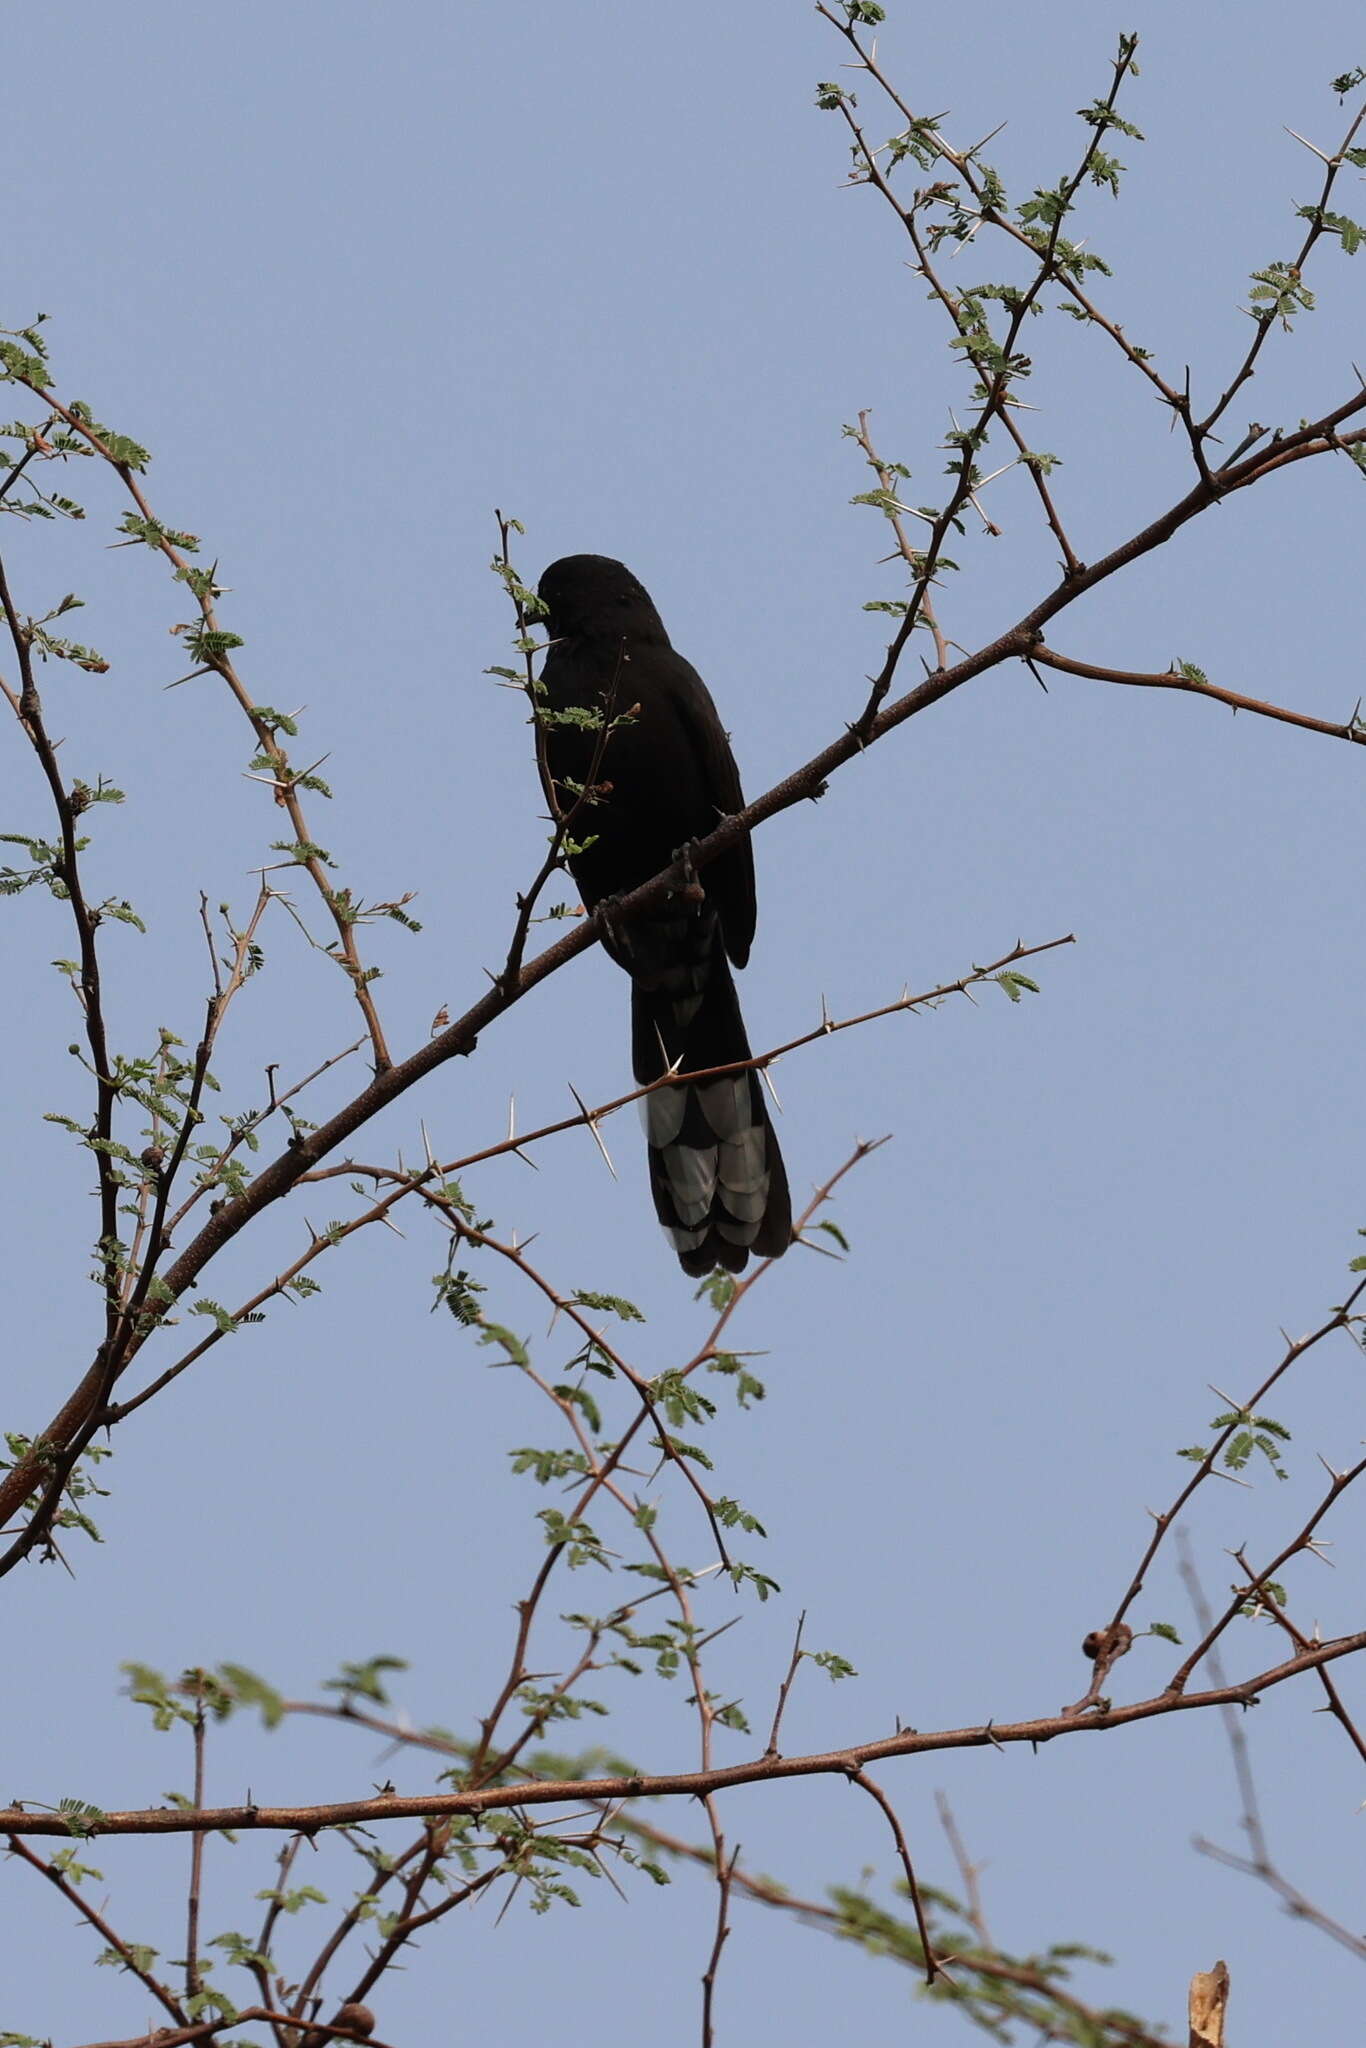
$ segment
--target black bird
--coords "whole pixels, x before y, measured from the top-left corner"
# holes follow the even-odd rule
[[[569,866],[588,909],[633,889],[670,865],[676,853],[744,805],[739,774],[711,695],[693,667],[674,650],[649,594],[623,564],[607,557],[580,554],[552,563],[538,584],[550,643],[540,682],[540,763],[553,814],[571,814]],[[687,1274],[743,1270],[749,1257],[781,1256],[791,1240],[791,1209],[785,1170],[756,1070],[658,1090],[643,1101],[654,1205]],[[631,979],[633,1070],[639,1084],[657,1080],[669,1070],[701,1071],[749,1058],[750,1051],[729,965],[745,966],[757,921],[752,848],[748,836],[702,870],[697,881],[641,917],[612,923],[602,942]]]

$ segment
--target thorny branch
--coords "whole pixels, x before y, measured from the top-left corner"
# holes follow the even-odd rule
[[[492,1774],[489,1763],[495,1729],[526,1676],[528,1647],[535,1617],[555,1567],[562,1560],[568,1545],[561,1543],[550,1546],[529,1593],[519,1606],[519,1622],[510,1670],[493,1708],[481,1723],[481,1737],[466,1774],[472,1785],[488,1781]],[[577,1411],[562,1405],[590,1460],[590,1474],[565,1517],[571,1524],[581,1521],[592,1501],[622,1465],[646,1418],[643,1408],[607,1455],[601,1458],[583,1436]],[[677,1374],[680,1383],[688,1381],[719,1354],[722,1336],[744,1300],[772,1269],[771,1259],[754,1268],[738,1281],[699,1349]],[[882,1140],[857,1146],[850,1158],[818,1189],[804,1211],[794,1220],[794,1233],[800,1235],[841,1182]]]
[[[978,206],[978,221],[1002,230],[1031,253],[1033,279],[1009,299],[1005,339],[986,353],[957,298],[935,272],[936,227],[925,225],[946,187],[919,194],[903,209],[848,103],[841,101],[863,176],[893,206],[913,242],[918,268],[953,321],[981,385],[975,419],[951,444],[959,451],[949,502],[931,521],[924,550],[915,548],[896,503],[896,472],[872,447],[865,412],[855,438],[877,474],[913,594],[857,722],[742,813],[723,821],[688,857],[700,869],[766,820],[803,799],[819,797],[829,776],[855,754],[990,668],[1015,660],[1134,687],[1187,690],[1226,705],[1358,744],[1366,732],[1356,716],[1346,726],[1219,688],[1186,668],[1152,675],[1087,665],[1044,645],[1043,627],[1084,593],[1163,544],[1229,493],[1263,480],[1284,466],[1327,452],[1360,451],[1366,429],[1340,430],[1366,407],[1366,391],[1254,453],[1255,428],[1220,468],[1210,468],[1204,443],[1255,366],[1277,310],[1255,311],[1256,333],[1242,364],[1214,408],[1197,421],[1187,380],[1180,389],[1166,380],[1084,294],[1061,224],[1097,157],[1103,116],[1070,178],[1049,231],[1027,233],[998,210],[981,180],[973,152],[957,152],[933,135],[934,147],[959,175]],[[586,1650],[501,1751],[495,1737],[527,1670],[531,1635],[545,1588],[566,1546],[550,1547],[519,1616],[511,1672],[482,1726],[463,1784],[454,1792],[296,1808],[204,1807],[204,1697],[196,1698],[194,1807],[101,1815],[88,1822],[90,1835],[192,1833],[187,1933],[186,2000],[201,1990],[198,1931],[202,1847],[211,1829],[289,1829],[281,1852],[281,1887],[302,1841],[324,1826],[349,1828],[396,1818],[421,1818],[424,1833],[376,1879],[375,1890],[392,1881],[403,1895],[396,1918],[336,2021],[321,2023],[316,1995],[324,1971],[359,1915],[346,1915],[285,2012],[275,2007],[265,1973],[257,1969],[262,2003],[235,2018],[190,2025],[173,1994],[130,1960],[132,1954],[52,1864],[45,1864],[22,1838],[68,1832],[64,1814],[0,1813],[11,1850],[48,1877],[157,1995],[178,2029],[157,2035],[166,2046],[212,2037],[241,2020],[271,2024],[278,2043],[367,2038],[344,2019],[417,1931],[504,1876],[523,1881],[510,1854],[431,1904],[423,1902],[459,1817],[587,1801],[604,1818],[627,1802],[651,1796],[701,1798],[713,1833],[710,1850],[652,1838],[712,1867],[719,1891],[715,1940],[704,1978],[704,2043],[711,2042],[716,1975],[735,1889],[813,1917],[832,1910],[790,1900],[739,1869],[739,1850],[728,1850],[716,1796],[735,1785],[839,1772],[878,1803],[892,1829],[931,1986],[942,1976],[900,1820],[889,1797],[867,1773],[867,1764],[938,1749],[1034,1743],[1185,1710],[1221,1706],[1231,1721],[1258,1693],[1313,1670],[1334,1712],[1362,1755],[1364,1744],[1339,1696],[1328,1666],[1366,1647],[1366,1631],[1321,1643],[1304,1635],[1266,1589],[1272,1572],[1317,1542],[1315,1530],[1332,1503],[1366,1470],[1366,1460],[1339,1474],[1302,1531],[1258,1574],[1236,1553],[1247,1580],[1159,1694],[1115,1709],[1100,1695],[1107,1670],[1133,1639],[1125,1616],[1170,1525],[1216,1463],[1236,1424],[1221,1435],[1157,1528],[1110,1626],[1099,1633],[1093,1684],[1085,1699],[1056,1716],[931,1733],[898,1729],[896,1735],[830,1753],[786,1758],[777,1752],[780,1723],[800,1655],[800,1627],[767,1748],[760,1757],[735,1767],[715,1764],[712,1736],[719,1714],[706,1687],[691,1600],[696,1575],[677,1570],[651,1527],[644,1531],[665,1586],[679,1610],[681,1639],[699,1717],[699,1768],[670,1776],[620,1776],[567,1782],[521,1774],[523,1749],[593,1662],[604,1630],[657,1594],[643,1595],[593,1629]],[[436,1180],[507,1150],[598,1120],[648,1090],[421,1173],[323,1162],[387,1104],[449,1058],[474,1052],[478,1032],[598,937],[594,919],[528,963],[524,959],[534,906],[559,861],[572,812],[560,817],[554,799],[552,846],[516,920],[504,972],[466,1014],[396,1066],[391,1061],[355,942],[356,917],[346,891],[334,892],[313,850],[298,799],[299,781],[272,724],[258,712],[226,653],[217,645],[196,673],[216,672],[230,686],[271,765],[275,799],[289,814],[299,851],[298,863],[311,874],[338,932],[329,952],[346,969],[366,1022],[376,1072],[372,1083],[318,1130],[299,1134],[244,1192],[221,1203],[163,1276],[156,1272],[173,1230],[205,1192],[198,1186],[172,1213],[172,1190],[196,1122],[209,1058],[224,1011],[244,976],[247,946],[272,892],[265,888],[224,983],[213,955],[214,992],[170,1160],[157,1158],[139,1190],[134,1259],[125,1285],[114,1253],[117,1183],[108,1149],[117,1094],[105,1045],[95,932],[100,920],[81,892],[75,844],[76,799],[62,788],[31,670],[31,626],[16,611],[0,565],[0,595],[21,678],[17,692],[2,685],[48,780],[62,830],[62,868],[82,951],[79,985],[95,1078],[106,1336],[83,1381],[28,1457],[0,1482],[0,1523],[40,1498],[0,1563],[0,1573],[46,1539],[71,1468],[96,1431],[134,1412],[213,1345],[217,1330],[136,1394],[115,1404],[111,1390],[164,1316],[147,1312],[155,1277],[176,1297],[197,1283],[200,1271],[257,1215],[303,1182],[345,1172],[395,1184],[362,1215],[321,1237],[239,1314],[280,1294],[321,1251],[374,1221],[411,1193],[440,1213],[454,1239],[488,1249],[512,1263],[626,1380],[641,1404],[622,1439],[610,1450],[594,1445],[574,1406],[529,1367],[527,1373],[573,1430],[587,1473],[572,1515],[602,1492],[629,1514],[638,1504],[622,1489],[623,1455],[646,1423],[655,1425],[660,1450],[671,1455],[651,1385],[524,1256],[474,1225]],[[1019,335],[1044,286],[1057,281],[1157,390],[1185,426],[1197,472],[1197,485],[1179,502],[1096,564],[1076,555],[1046,481],[1009,408]],[[1062,581],[1004,635],[954,664],[933,610],[942,547],[972,505],[994,533],[979,496],[974,454],[999,420],[1027,469],[1062,556]],[[1217,1666],[1219,1638],[1234,1618],[1257,1602],[1290,1638],[1294,1653],[1263,1673],[1231,1685]],[[1043,947],[1019,948],[930,996],[908,996],[862,1017],[832,1022],[742,1064],[763,1069],[780,1053],[895,1011],[927,1004],[971,986]],[[117,473],[149,527],[157,525],[129,462],[105,444],[81,409],[63,407],[43,380],[28,383],[59,419]],[[888,702],[901,655],[914,629],[931,631],[938,662],[923,683]],[[219,641],[213,575],[197,578],[163,529],[154,543],[195,593],[206,632]],[[1359,114],[1327,174],[1293,273],[1328,231],[1328,198],[1365,117]],[[1210,1852],[1273,1882],[1244,1753],[1236,1749],[1254,1861]],[[1299,1355],[1332,1331],[1361,1319],[1351,1313],[1366,1281],[1318,1332],[1292,1346],[1247,1406],[1249,1413]],[[819,6],[910,123],[916,120],[879,70],[852,22]],[[736,1287],[701,1351],[682,1369],[681,1379],[716,1358],[720,1331],[766,1265]],[[645,910],[677,886],[672,867],[614,907],[614,918]],[[502,561],[524,642],[533,623],[510,565],[510,523],[499,516]],[[1123,40],[1106,102],[1110,114],[1133,57],[1133,41]],[[683,1459],[677,1458],[710,1518],[723,1562],[728,1561],[709,1494]],[[45,449],[38,431],[0,488],[1,497]],[[861,1146],[799,1220],[798,1230],[871,1146]],[[962,1854],[974,1924],[988,1947],[973,1871]],[[1209,1658],[1215,1684],[1200,1693],[1185,1689],[1201,1660]],[[260,1944],[264,1952],[276,1920],[279,1892],[270,1903]],[[1317,1917],[1292,1887],[1282,1892],[1291,1910]],[[574,1839],[597,1851],[603,1831]],[[272,1085],[270,1106],[253,1125],[282,1105]],[[529,645],[525,649],[528,689],[534,693]],[[981,1957],[962,1965],[991,1974]]]
[[[711,1770],[570,1780],[536,1780],[439,1794],[397,1795],[293,1807],[240,1805],[193,1812],[163,1808],[110,1812],[84,1822],[92,1836],[165,1835],[223,1830],[294,1832],[426,1816],[446,1817],[546,1804],[616,1803],[639,1798],[700,1798],[739,1786],[821,1775],[848,1776],[868,1764],[889,1758],[971,1748],[1009,1748],[1132,1725],[1173,1714],[1244,1703],[1309,1671],[1366,1649],[1365,1630],[1325,1641],[1245,1679],[1195,1692],[1162,1691],[1145,1699],[1083,1716],[1064,1712],[1016,1722],[994,1721],[938,1731],[906,1731],[828,1752],[754,1760]],[[62,1816],[13,1807],[0,1811],[0,1829],[27,1837],[69,1834],[68,1822]]]
[[[702,869],[754,827],[799,802],[820,795],[830,774],[868,746],[980,674],[1031,651],[1047,622],[1082,594],[1158,547],[1217,499],[1212,487],[1201,480],[1183,499],[1119,547],[1060,584],[1013,627],[976,652],[933,674],[893,703],[883,703],[910,627],[894,638],[870,701],[883,705],[689,850],[690,866]],[[174,1299],[198,1282],[203,1269],[261,1212],[276,1202],[381,1110],[450,1058],[472,1053],[480,1031],[597,939],[596,924],[587,921],[520,968],[514,984],[494,984],[457,1021],[398,1063],[383,1068],[357,1097],[266,1165],[247,1188],[216,1211],[159,1279]],[[72,1464],[97,1427],[113,1379],[125,1370],[148,1333],[135,1330],[123,1339],[113,1370],[100,1355],[44,1432],[36,1448],[0,1482],[0,1526],[19,1510],[36,1486],[44,1489],[35,1529],[24,1528],[0,1557],[0,1576],[24,1558],[36,1543]],[[1320,419],[1220,472],[1218,497],[1249,486],[1274,470],[1347,445],[1366,443],[1366,427],[1342,436],[1340,426],[1366,408],[1366,392],[1360,392]],[[673,865],[614,905],[614,916],[625,921],[655,905],[678,879]]]
[[[59,880],[70,904],[80,951],[79,995],[96,1087],[94,1130],[99,1195],[102,1289],[104,1300],[105,1339],[90,1374],[102,1385],[118,1312],[117,1215],[117,1178],[109,1148],[113,1135],[114,1089],[112,1081],[96,934],[99,918],[86,898],[79,866],[76,820],[79,812],[75,793],[66,790],[52,741],[47,732],[34,673],[31,626],[22,621],[14,603],[4,566],[0,560],[0,597],[22,684],[17,695],[4,685],[5,694],[37,756],[58,817],[62,848]],[[0,1525],[7,1518],[10,1508],[0,1504]]]
[[[516,1134],[445,1163],[410,1172],[348,1160],[301,1177],[301,1185],[341,1176],[393,1182],[393,1189],[356,1217],[312,1238],[303,1253],[235,1309],[233,1321],[240,1324],[285,1292],[315,1260],[370,1224],[388,1222],[393,1208],[411,1194],[422,1194],[474,1166],[575,1129],[591,1127],[670,1082],[662,1080],[524,1133]],[[795,1050],[887,1016],[933,1008],[955,994],[970,995],[973,988],[1006,976],[1021,962],[1075,941],[1071,934],[1032,946],[1021,942],[991,964],[975,968],[954,982],[918,994],[904,993],[891,1002],[850,1018],[834,1019],[824,1013],[819,1025],[746,1061],[704,1071],[703,1079],[764,1067]],[[215,1328],[134,1395],[105,1407],[95,1418],[91,1430],[111,1427],[136,1411],[223,1340],[224,1330]],[[54,1506],[61,1490],[49,1484]],[[297,1088],[279,1098],[278,1108]],[[192,1205],[193,1195],[182,1207],[181,1214]]]
[[[222,2017],[158,2031],[150,2035],[145,2031],[134,2037],[84,2044],[82,2048],[189,2048],[191,2044],[211,2041],[216,2036],[244,2024],[266,2022],[276,2029],[289,2028],[284,2038],[298,2038],[298,2022],[290,2014],[270,2005],[243,2007],[231,2018]],[[308,2031],[319,2042],[328,2041],[361,2043],[363,2048],[395,2048],[365,2027],[320,2023],[310,2022]]]
[[[63,405],[48,387],[28,378],[16,377],[50,405],[50,411],[115,471],[152,537],[151,541],[193,593],[211,644],[203,651],[200,673],[217,672],[252,725],[260,751],[271,760],[275,799],[288,815],[298,848],[314,847],[297,786],[302,778],[292,770],[273,722],[262,716],[251,694],[237,673],[226,646],[214,601],[219,592],[213,576],[196,575],[189,559],[151,509],[132,464],[112,451],[82,411]],[[357,951],[354,916],[345,893],[334,890],[318,853],[309,850],[297,861],[311,877],[338,935],[331,956],[346,970],[365,1021],[378,1072],[391,1064],[382,1028],[369,986],[370,976]]]
[[[1234,712],[1243,711],[1357,744],[1366,743],[1366,726],[1356,714],[1347,724],[1325,721],[1295,710],[1235,692],[1174,666],[1160,673],[1139,673],[1077,661],[1039,642],[1030,650],[1030,662],[1070,675],[1134,687],[1157,690],[1168,689],[1195,694],[1229,706]]]
[[[975,1950],[956,1943],[952,1958],[955,1973],[989,2002],[995,1986],[1003,1987],[999,2009],[1002,2019],[1015,2010],[1010,2001],[1014,1994],[1026,1994],[1091,2028],[1098,2044],[1125,2044],[1125,2048],[1167,2048],[1167,2044],[1125,2015],[1091,2008],[1060,1985],[1053,1973],[1000,1953],[987,1927],[978,1892],[978,1870],[968,1859],[941,1794],[938,1805],[968,1894],[970,1920],[981,1946]],[[744,1868],[736,1851],[729,1861],[730,1890],[846,1941],[861,1943],[864,1938],[846,1907],[805,1898]],[[305,1700],[284,1700],[279,1704],[282,1714],[314,1716],[354,1725],[385,1738],[393,1748],[417,1749],[464,1762],[470,1746],[436,1731],[419,1729],[345,1703],[336,1704]],[[651,1849],[714,1873],[714,1846],[692,1842],[669,1832],[632,1805],[617,1810],[616,1826]],[[923,1953],[878,1939],[873,1953],[923,1970]],[[1044,2024],[1038,2009],[1027,2016],[1033,2024]]]
[[[74,1910],[92,1927],[119,1958],[124,1968],[137,1978],[174,2021],[184,2024],[186,2018],[183,2008],[170,1988],[145,1967],[131,1945],[122,1938],[57,1865],[38,1856],[17,1836],[12,1834],[7,1837],[7,1851],[48,1880]]]
[[[924,1956],[927,1984],[933,1986],[938,1976],[946,1971],[946,1965],[936,1956],[915,1872],[902,1826],[894,1806],[881,1786],[861,1768],[849,1772],[850,1782],[857,1785],[869,1795],[882,1811],[890,1827],[912,1906]]]
[[[1055,2034],[1048,2026],[1047,2007],[1087,2028],[1099,2048],[1170,2048],[1170,2043],[1128,2017],[1089,2006],[1062,1987],[1053,1974],[999,1954],[989,1940],[983,1939],[981,1950],[956,1950],[951,1960],[956,1977],[974,1981],[974,1992],[990,2005],[994,1986],[1008,1987],[995,2005],[996,2016],[1005,2021],[1016,2016],[1043,2030],[1042,2039],[1077,2038],[1073,2032]],[[871,1946],[874,1954],[922,1971],[925,1959],[916,1944],[889,1944],[875,1924],[872,1943],[846,1907],[803,1897],[778,1884],[737,1867],[731,1874],[732,1890],[847,1942]],[[710,1869],[711,1849],[673,1835],[631,1813],[622,1821],[627,1830],[667,1854]],[[1040,2003],[1027,2013],[1020,2013],[1011,1994],[1027,1994]],[[938,1980],[941,1988],[949,1981],[941,1967]]]
[[[1154,1528],[1133,1576],[1106,1628],[1098,1633],[1092,1680],[1088,1692],[1067,1711],[1074,1714],[1087,1713],[1101,1697],[1109,1671],[1117,1657],[1126,1653],[1133,1637],[1125,1619],[1144,1585],[1147,1574],[1161,1546],[1190,1499],[1219,1468],[1219,1461],[1246,1416],[1256,1413],[1269,1392],[1299,1359],[1336,1331],[1347,1330],[1361,1318],[1355,1314],[1356,1305],[1366,1291],[1364,1278],[1324,1323],[1303,1338],[1289,1342],[1280,1360],[1214,1439],[1189,1479],[1166,1510],[1153,1516]],[[1336,1496],[1334,1490],[1318,1512],[1319,1517]]]
[[[1242,1708],[1224,1707],[1222,1715],[1242,1807],[1241,1823],[1250,1851],[1243,1857],[1196,1835],[1195,1846],[1199,1852],[1266,1885],[1280,1898],[1288,1914],[1315,1926],[1365,1961],[1366,1941],[1325,1912],[1285,1876],[1272,1858],[1260,1806]],[[1183,1545],[1180,1568],[1199,1626],[1207,1639],[1212,1636],[1213,1616],[1189,1552]],[[1264,1610],[1300,1644],[1308,1641],[1275,1599],[1268,1599]],[[1212,1641],[1207,1655],[1210,1671],[1217,1684],[1225,1681],[1218,1644]],[[1360,1737],[1352,1727],[1353,1738],[1360,1747]],[[1340,1706],[1335,1689],[1331,1697]],[[1323,1669],[1320,1676],[1332,1683]]]

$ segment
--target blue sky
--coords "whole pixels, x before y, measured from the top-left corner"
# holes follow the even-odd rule
[[[418,889],[423,933],[376,936],[390,1040],[406,1050],[484,986],[544,840],[523,707],[481,673],[507,656],[492,507],[522,518],[527,572],[571,550],[622,555],[716,694],[751,792],[803,761],[857,713],[886,634],[865,600],[899,594],[877,517],[846,502],[870,480],[839,427],[867,406],[880,444],[936,496],[948,410],[967,395],[887,211],[842,181],[843,132],[810,98],[842,56],[832,30],[790,0],[666,9],[272,7],[112,10],[82,3],[8,21],[7,325],[47,311],[60,381],[153,449],[152,502],[218,558],[251,687],[304,720],[299,760],[329,753],[326,841],[367,896]],[[742,993],[756,1045],[949,979],[1023,939],[1079,938],[1040,965],[1041,996],[888,1021],[793,1056],[778,1076],[794,1191],[824,1180],[859,1137],[896,1134],[840,1193],[849,1264],[793,1254],[743,1312],[771,1392],[760,1414],[717,1424],[720,1470],[770,1531],[764,1561],[784,1590],[718,1645],[720,1679],[764,1722],[797,1616],[859,1668],[857,1684],[806,1677],[786,1724],[789,1747],[1050,1711],[1085,1688],[1078,1640],[1110,1611],[1210,1415],[1339,1302],[1365,1213],[1359,1121],[1361,756],[1353,749],[1194,701],[1002,668],[917,719],[759,834],[760,935]],[[545,1429],[523,1390],[428,1305],[441,1248],[417,1220],[336,1260],[320,1303],[237,1338],[118,1436],[102,1547],[7,1581],[8,1640],[31,1683],[0,1707],[10,1792],[138,1806],[186,1780],[186,1764],[117,1700],[119,1662],[245,1662],[301,1694],[348,1656],[406,1655],[400,1698],[416,1720],[468,1727],[497,1683],[539,1538],[505,1452]],[[1331,147],[1346,123],[1326,84],[1362,56],[1356,10],[1089,5],[892,18],[881,54],[908,98],[962,143],[1010,121],[992,154],[1019,197],[1070,165],[1121,28],[1143,35],[1123,199],[1089,198],[1083,226],[1116,270],[1105,301],[1169,372],[1212,397],[1246,343],[1246,275],[1289,249],[1316,167],[1284,126]],[[1084,1742],[886,1767],[926,1877],[951,1882],[932,1791],[949,1791],[1005,1946],[1088,1940],[1118,1959],[1078,1989],[1181,2027],[1188,1975],[1226,1956],[1243,2029],[1288,2039],[1312,1994],[1324,2038],[1347,2035],[1360,2008],[1359,1964],[1188,1847],[1194,1832],[1237,1845],[1237,1808],[1218,1722],[1186,1716]],[[94,872],[148,919],[108,944],[117,1047],[198,1029],[203,977],[197,894],[242,904],[277,825],[234,708],[202,682],[174,692],[176,597],[151,560],[103,548],[120,508],[106,498],[83,531],[4,535],[24,603],[80,589],[109,677],[53,676],[48,702],[75,772],[117,780],[129,804],[100,818]],[[1360,693],[1360,479],[1345,461],[1308,464],[1245,495],[1070,613],[1052,637],[1070,655],[1149,671],[1185,657],[1228,686],[1343,720]],[[683,1878],[670,1891],[451,1928],[376,2000],[389,2039],[428,2038],[436,2014],[472,2036],[530,2042],[573,2010],[603,2043],[691,2040],[715,1902]],[[14,1264],[4,1422],[36,1428],[90,1355],[88,1165],[39,1114],[80,1109],[55,905],[6,903],[11,1028],[3,1231]],[[471,1192],[565,1284],[614,1289],[646,1308],[641,1367],[676,1363],[705,1326],[651,1219],[635,1128],[611,1129],[616,1183],[582,1134],[478,1175]],[[419,1151],[418,1116],[448,1156],[501,1135],[512,1091],[527,1126],[625,1085],[626,986],[597,954],[575,962],[388,1118],[357,1157]],[[1188,458],[1139,381],[1097,335],[1039,321],[1031,397],[1078,552],[1094,559],[1188,488]],[[1272,1694],[1249,1722],[1274,1849],[1325,1908],[1358,1925],[1362,1786],[1309,1686]],[[910,1980],[755,1909],[740,1913],[722,1979],[723,2040],[802,2014],[801,2039],[905,2028]],[[1206,1487],[1189,1532],[1216,1599],[1240,1542],[1274,1550],[1362,1437],[1361,1358],[1340,1338],[1293,1377],[1274,1409],[1294,1432],[1287,1483]],[[142,1995],[95,1969],[47,1890],[7,1866],[4,1913],[18,1952],[63,1958],[6,1980],[0,2025],[77,2042],[142,2025]],[[355,1036],[344,986],[280,921],[220,1064],[228,1104],[258,1100],[265,1061],[295,1074]],[[832,1784],[737,1794],[725,1815],[749,1862],[805,1890],[892,1871],[877,1816]],[[1324,248],[1315,315],[1274,343],[1236,422],[1294,423],[1345,396],[1362,346],[1362,269]],[[1001,540],[969,539],[941,611],[954,640],[980,645],[1052,583],[1054,551],[1022,478],[992,487]],[[215,1748],[215,1795],[341,1797],[387,1775],[374,1747],[307,1723],[265,1743],[236,1723]],[[178,1955],[180,1853],[134,1842],[101,1849],[113,1916]],[[1332,1521],[1336,1571],[1296,1564],[1291,1611],[1336,1633],[1360,1617],[1362,1507],[1350,1495]],[[641,1693],[607,1732],[640,1759],[683,1765],[695,1736],[680,1699]],[[212,1924],[235,1926],[270,1869],[267,1844],[214,1854]],[[214,1277],[234,1300],[301,1247],[299,1202]],[[6,830],[44,823],[33,765],[13,740],[0,758]],[[543,1343],[540,1309],[490,1271],[489,1312]],[[1116,1676],[1123,1698],[1161,1683],[1168,1653],[1145,1642]],[[1170,1562],[1138,1609],[1190,1631]],[[1272,1662],[1276,1640],[1251,1623],[1229,1645],[1236,1671]],[[961,2038],[961,2021],[921,2007],[926,2042]]]

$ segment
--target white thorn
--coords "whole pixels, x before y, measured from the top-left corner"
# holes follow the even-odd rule
[[[597,1120],[587,1108],[577,1090],[571,1084],[567,1084],[603,1158],[614,1180],[618,1177],[613,1163],[597,1127]]]
[[[1334,161],[1327,156],[1306,138],[1286,126],[1284,131],[1309,150],[1327,167],[1331,167]]]

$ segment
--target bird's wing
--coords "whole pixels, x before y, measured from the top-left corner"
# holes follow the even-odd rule
[[[660,661],[670,698],[700,766],[705,794],[717,817],[704,828],[744,808],[739,771],[713,699],[701,677],[684,658],[670,649],[667,658]],[[749,836],[705,867],[699,878],[720,915],[727,953],[737,968],[746,965],[755,930],[756,908],[753,850]]]

